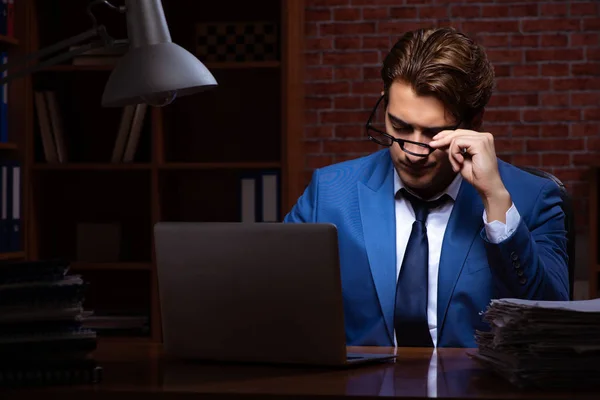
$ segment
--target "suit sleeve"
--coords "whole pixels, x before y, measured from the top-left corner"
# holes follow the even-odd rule
[[[319,170],[318,169],[314,171],[311,181],[290,211],[284,218],[283,223],[313,223],[317,221],[317,213],[318,179]]]
[[[506,239],[498,243],[494,243],[487,238],[483,228],[481,234],[485,244],[490,265],[495,277],[502,280],[502,284],[514,297],[526,299],[541,300],[569,300],[567,239],[565,227],[565,216],[562,210],[560,192],[558,186],[550,180],[542,188],[532,211],[529,227],[524,218],[521,218],[515,231]]]

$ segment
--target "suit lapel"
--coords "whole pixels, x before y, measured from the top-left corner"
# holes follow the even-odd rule
[[[358,182],[358,195],[364,239],[372,277],[390,340],[393,344],[393,319],[395,296],[396,274],[396,248],[395,211],[393,167],[389,153],[386,153],[384,159],[380,162],[367,182]]]
[[[479,195],[472,185],[463,179],[446,229],[442,245],[438,276],[438,344],[441,337],[450,300],[469,251],[474,240],[483,227],[483,213],[484,207]]]

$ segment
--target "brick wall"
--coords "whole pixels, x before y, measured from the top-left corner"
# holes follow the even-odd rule
[[[486,47],[497,74],[497,89],[485,114],[485,130],[495,134],[498,157],[517,165],[530,165],[550,171],[565,182],[575,199],[577,208],[587,210],[586,171],[595,159],[600,164],[600,5],[598,0],[572,1],[467,0],[463,1],[425,0],[307,0],[306,17],[306,125],[305,129],[307,181],[313,168],[367,154],[380,148],[366,140],[363,126],[382,88],[379,71],[384,56],[403,31],[432,26],[452,26],[472,36]],[[585,232],[587,212],[578,215],[580,232]]]

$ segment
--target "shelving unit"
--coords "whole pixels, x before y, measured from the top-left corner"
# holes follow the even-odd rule
[[[110,65],[73,65],[69,63],[49,67],[21,80],[24,99],[19,114],[25,152],[24,191],[27,205],[26,256],[30,259],[64,258],[70,260],[73,272],[81,273],[90,284],[85,306],[99,314],[113,310],[146,313],[150,318],[150,333],[146,340],[161,341],[161,325],[152,228],[158,221],[238,221],[240,206],[240,178],[249,172],[276,171],[280,174],[281,218],[302,192],[303,151],[302,146],[303,21],[304,5],[301,0],[272,0],[256,3],[239,0],[212,3],[208,10],[201,2],[162,0],[173,42],[195,53],[195,24],[201,21],[274,21],[280,27],[279,60],[273,61],[238,63],[206,63],[220,85],[214,90],[177,99],[165,108],[148,108],[139,146],[132,163],[111,163],[110,159],[122,112],[122,108],[102,108],[100,102],[104,86],[112,69]],[[30,24],[19,41],[31,52],[89,29],[91,25],[85,13],[86,2],[67,0],[19,0]],[[46,163],[33,99],[34,91],[49,90],[56,92],[64,127],[68,163]],[[86,262],[77,258],[78,226],[82,223],[115,223],[121,228],[120,258],[112,262]],[[94,10],[99,22],[105,25],[110,35],[118,39],[126,37],[125,16],[99,6]]]
[[[600,263],[598,247],[599,243],[600,215],[599,211],[600,205],[600,193],[598,192],[600,189],[599,181],[600,177],[600,165],[590,167],[589,176],[589,207],[588,211],[589,221],[589,231],[588,235],[589,245],[589,264],[588,268],[589,274],[589,298],[593,298],[600,297],[598,281],[600,272]]]

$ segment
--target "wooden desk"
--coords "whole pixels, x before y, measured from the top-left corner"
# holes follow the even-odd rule
[[[162,356],[160,345],[117,343],[101,343],[94,356],[104,366],[104,381],[99,385],[57,387],[37,389],[0,390],[0,400],[23,399],[95,400],[100,399],[118,400],[157,399],[269,399],[273,398],[294,399],[367,399],[394,395],[406,399],[443,398],[468,399],[599,399],[600,393],[585,392],[578,393],[550,391],[544,392],[518,389],[480,367],[478,363],[468,357],[465,349],[438,349],[437,354],[437,378],[426,378],[433,352],[429,349],[399,349],[397,362],[356,367],[335,369],[280,366],[234,365],[191,363],[169,360]],[[371,352],[394,352],[388,348],[367,348]],[[361,351],[359,347],[351,351]]]

